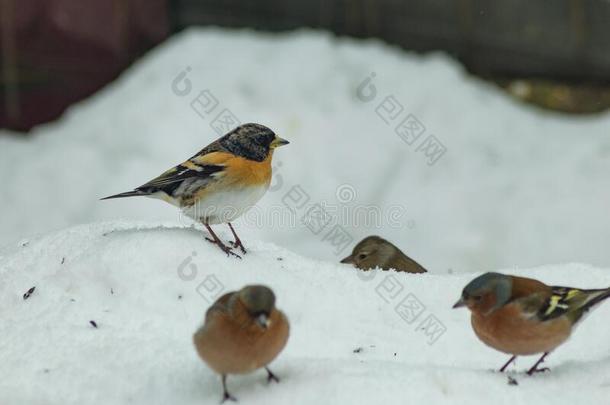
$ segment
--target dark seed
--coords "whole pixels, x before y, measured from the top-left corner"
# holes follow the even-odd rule
[[[89,322],[94,328],[98,328],[98,326],[96,322],[92,320],[89,321]]]
[[[63,257],[61,261],[62,266],[65,262],[65,257]]]
[[[519,385],[517,380],[510,376],[508,376],[508,385],[512,385],[515,386]]]
[[[23,299],[26,300],[32,295],[35,290],[36,286],[32,287],[23,295]]]
[[[355,349],[354,348],[353,353],[360,353],[364,350],[363,349],[362,347],[359,347]]]

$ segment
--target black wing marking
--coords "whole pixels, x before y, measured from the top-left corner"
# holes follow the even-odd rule
[[[577,322],[582,316],[586,312],[595,305],[599,303],[610,296],[610,289],[592,290],[586,290],[564,287],[552,287],[552,294],[544,303],[540,308],[537,314],[538,318],[544,321],[554,319],[566,314],[573,322]]]
[[[183,185],[197,182],[203,184],[211,179],[211,175],[220,172],[225,168],[221,165],[198,165],[190,161],[188,161],[167,171],[160,176],[145,184],[135,190],[151,194],[161,191],[173,197],[177,190]],[[187,163],[190,167],[185,166]]]
[[[579,290],[565,287],[552,287],[552,293],[544,302],[537,314],[538,318],[542,320],[550,320],[561,316],[567,313],[571,308],[572,300],[575,295],[579,295]]]

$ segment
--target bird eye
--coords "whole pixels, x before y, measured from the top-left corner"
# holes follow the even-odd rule
[[[365,254],[359,254],[358,257],[358,259],[362,260],[366,258],[368,256]]]
[[[476,301],[479,302],[477,301],[481,301],[482,297],[483,296],[473,296],[472,298]]]

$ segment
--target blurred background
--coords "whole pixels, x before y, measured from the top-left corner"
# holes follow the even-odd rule
[[[38,124],[56,119],[71,104],[90,95],[115,78],[145,52],[171,35],[190,26],[248,27],[264,31],[284,31],[307,27],[329,30],[336,34],[362,38],[378,38],[406,49],[421,52],[441,50],[455,57],[471,72],[496,83],[515,96],[547,108],[573,113],[592,113],[605,110],[610,104],[610,3],[604,0],[554,0],[543,2],[523,0],[441,0],[425,1],[401,0],[104,0],[1,0],[2,66],[0,112],[0,127],[26,131]]]
[[[0,181],[4,192],[0,204],[0,244],[15,244],[34,235],[82,223],[117,220],[153,222],[159,220],[186,224],[173,208],[151,200],[99,202],[98,198],[134,188],[188,157],[239,122],[265,123],[292,143],[278,151],[274,161],[274,188],[259,204],[258,218],[245,218],[239,226],[251,238],[277,243],[299,253],[337,262],[358,239],[373,233],[390,239],[425,266],[436,272],[471,271],[575,261],[610,267],[610,216],[610,137],[610,2],[605,0],[426,0],[0,0]],[[309,205],[323,202],[334,206],[333,218],[345,228],[349,242],[339,250],[325,231],[313,232],[301,220]],[[272,219],[277,208],[287,210],[286,201],[297,186],[308,197],[289,225]],[[372,224],[354,221],[354,211],[373,206],[383,218]],[[216,110],[202,112],[203,96]]]

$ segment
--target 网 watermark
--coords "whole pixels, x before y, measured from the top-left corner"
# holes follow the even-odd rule
[[[432,345],[438,341],[445,333],[447,328],[439,318],[428,310],[421,300],[417,297],[415,293],[407,291],[403,283],[393,274],[385,274],[375,287],[376,294],[387,304],[392,306],[395,313],[408,325],[415,331],[423,334],[428,344]],[[366,272],[358,271],[358,277],[364,281],[371,281],[376,278],[378,273],[384,274],[384,272],[371,270]]]
[[[377,230],[390,228],[413,229],[416,221],[407,218],[407,210],[405,206],[397,205],[382,206],[373,204],[359,204],[356,200],[358,193],[352,185],[342,184],[336,188],[335,199],[330,201],[322,200],[314,200],[302,185],[298,184],[287,188],[281,196],[280,203],[264,207],[254,205],[245,210],[227,205],[219,206],[196,206],[189,209],[187,218],[185,213],[181,213],[180,222],[190,223],[194,220],[203,221],[204,218],[215,218],[216,222],[231,222],[238,212],[244,212],[239,218],[242,224],[259,229],[267,228],[295,229],[303,226],[309,230],[314,237],[318,238],[333,249],[333,254],[337,256],[343,255],[353,242],[354,238],[348,230],[358,228],[373,229]]]
[[[410,147],[414,147],[416,153],[423,154],[426,159],[428,165],[433,165],[439,161],[448,150],[435,135],[427,134],[426,128],[422,122],[413,114],[406,111],[402,103],[392,94],[388,94],[378,103],[374,110],[376,115],[388,126],[393,128],[395,134],[401,139]],[[375,100],[378,92],[376,87],[373,82],[376,76],[376,72],[373,72],[363,80],[356,89],[356,95],[358,99],[364,103],[369,103]]]

